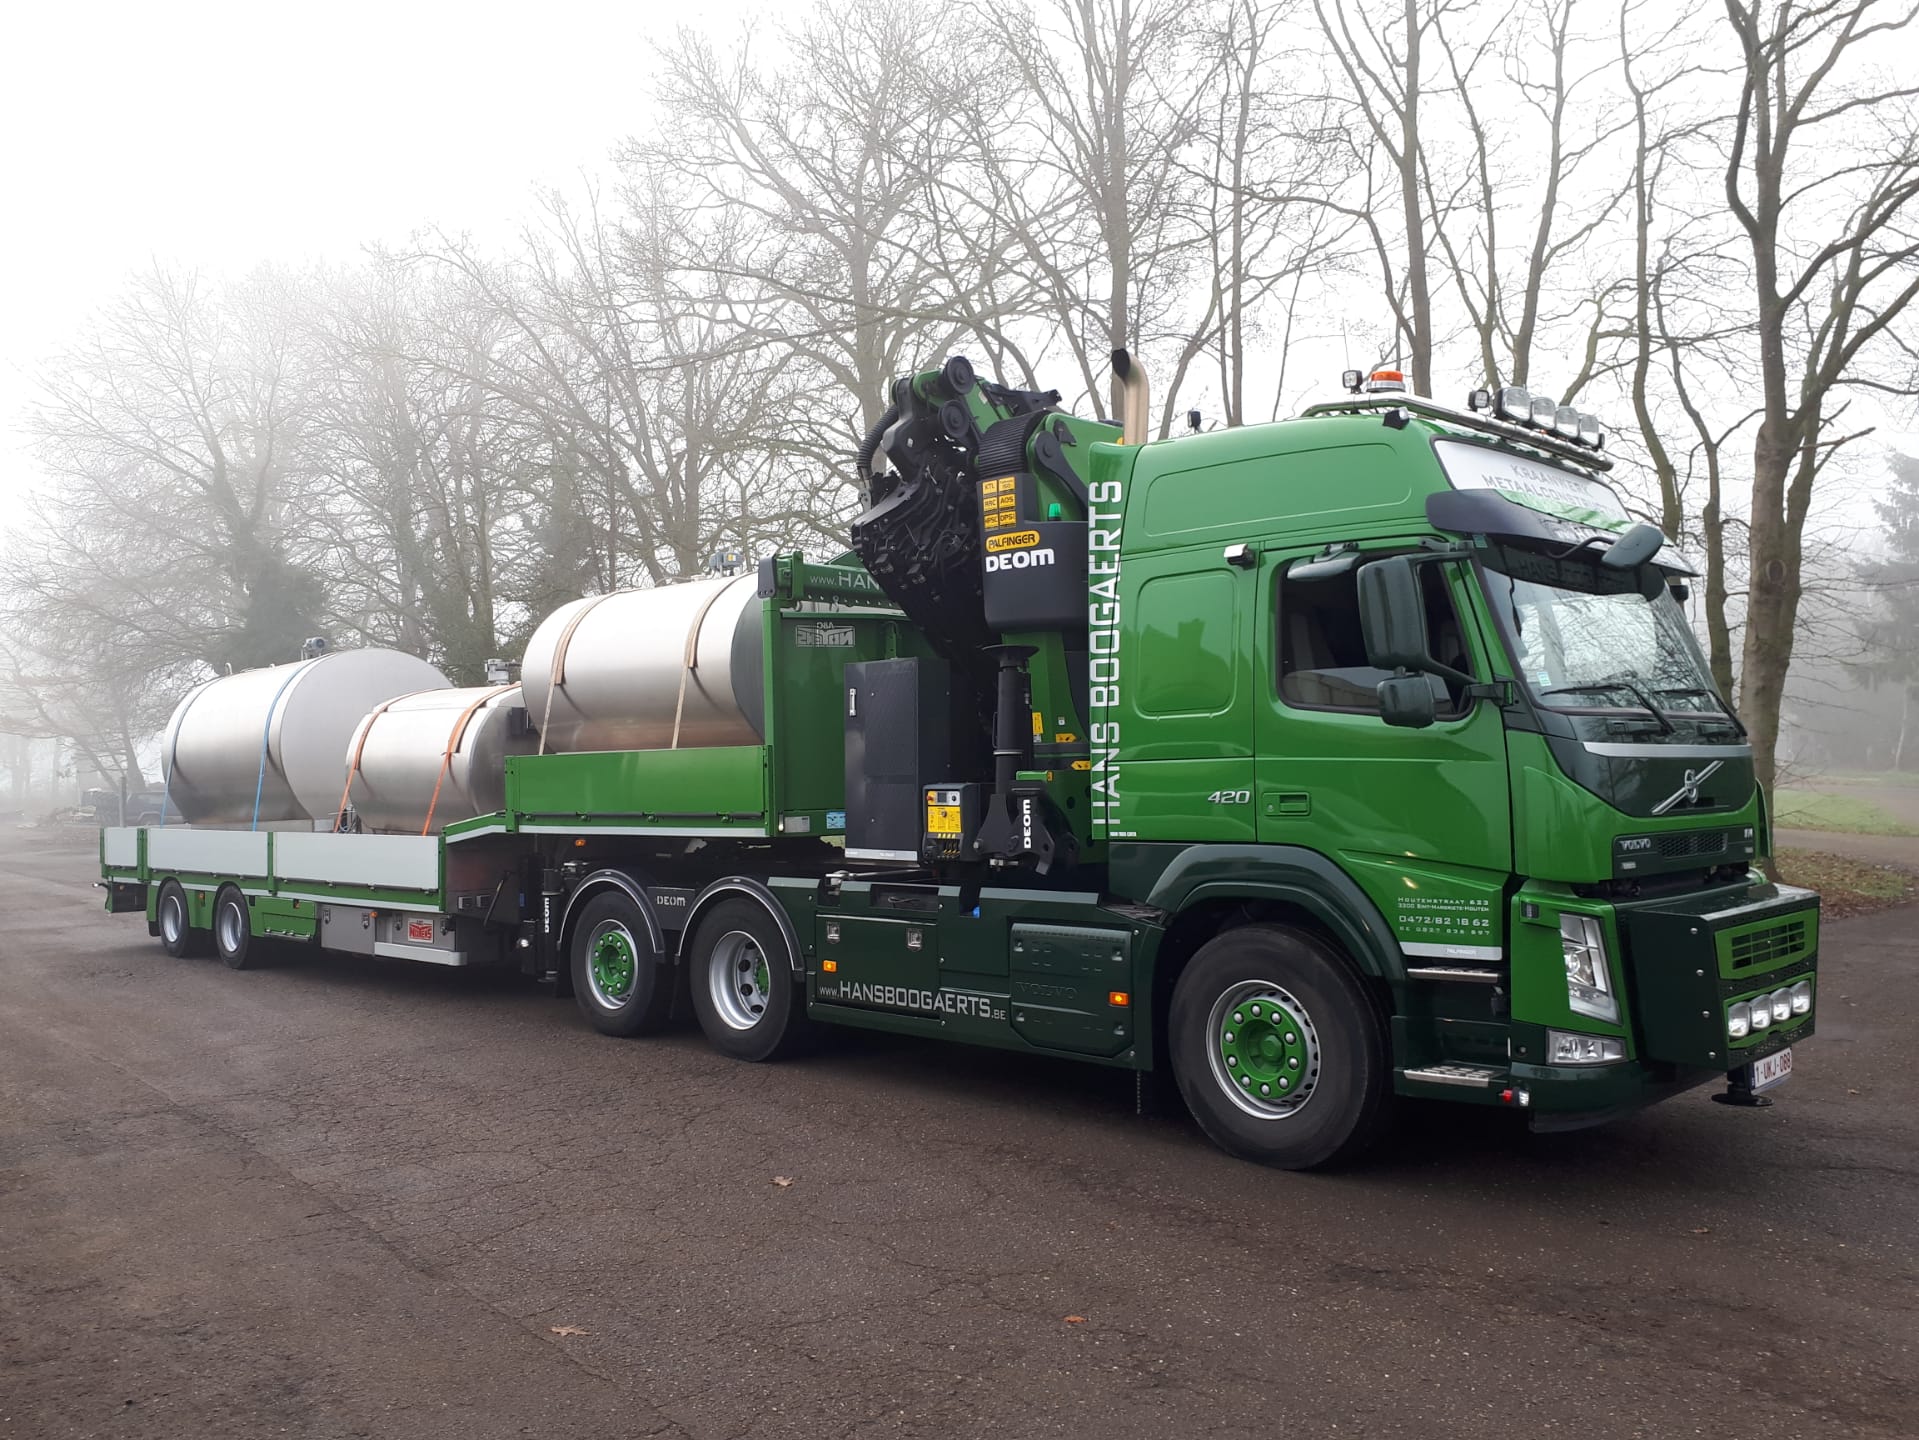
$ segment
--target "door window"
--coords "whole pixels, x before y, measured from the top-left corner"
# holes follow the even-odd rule
[[[1280,579],[1277,598],[1278,688],[1282,700],[1293,708],[1378,714],[1377,686],[1394,673],[1368,664],[1360,624],[1357,588],[1358,565],[1341,573],[1294,579],[1290,566]],[[1429,563],[1415,567],[1425,602],[1429,653],[1441,663],[1470,674],[1473,668],[1461,621],[1449,593],[1443,564]],[[1455,717],[1464,711],[1459,687],[1436,676],[1429,676],[1440,716]]]

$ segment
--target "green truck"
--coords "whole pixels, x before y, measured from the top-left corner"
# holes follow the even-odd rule
[[[354,800],[375,711],[347,756],[342,806],[293,829],[260,822],[279,767],[265,740],[226,824],[106,829],[100,856],[109,909],[142,912],[167,949],[251,963],[264,936],[391,958],[514,965],[570,994],[599,1031],[641,1036],[690,1011],[715,1047],[741,1060],[771,1061],[837,1024],[1044,1054],[1171,1078],[1206,1135],[1235,1155],[1297,1169],[1349,1160],[1376,1138],[1396,1096],[1506,1108],[1542,1129],[1589,1125],[1721,1077],[1729,1103],[1765,1105],[1814,1025],[1818,897],[1764,878],[1768,822],[1742,726],[1715,688],[1682,612],[1688,571],[1605,483],[1604,435],[1591,417],[1512,387],[1475,392],[1461,408],[1410,395],[1392,373],[1349,373],[1341,393],[1292,420],[1144,443],[1144,376],[1119,352],[1129,405],[1121,427],[1062,414],[1056,396],[987,382],[961,358],[901,380],[857,458],[870,503],[836,562],[779,555],[740,577],[585,599],[551,616],[528,647],[508,753],[481,765],[463,735],[487,692],[433,751],[436,805],[457,761],[499,772],[499,792],[449,819]]]

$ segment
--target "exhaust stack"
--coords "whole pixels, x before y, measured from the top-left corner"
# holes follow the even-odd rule
[[[1122,435],[1120,443],[1134,445],[1147,443],[1149,422],[1149,386],[1144,368],[1134,360],[1125,348],[1112,351],[1112,367],[1119,389],[1118,406]]]

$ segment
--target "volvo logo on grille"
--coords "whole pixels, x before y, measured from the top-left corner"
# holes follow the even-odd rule
[[[1690,805],[1697,804],[1700,799],[1700,789],[1704,782],[1723,767],[1723,761],[1714,761],[1698,771],[1686,769],[1681,787],[1652,808],[1652,815],[1662,815],[1683,804]]]

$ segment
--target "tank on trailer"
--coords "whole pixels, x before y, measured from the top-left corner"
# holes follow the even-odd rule
[[[433,689],[395,699],[369,713],[356,730],[342,760],[351,776],[347,796],[364,830],[415,834],[440,832],[448,824],[505,808],[505,757],[533,752],[536,741],[527,719],[519,684],[490,687]]]
[[[194,688],[175,709],[162,738],[163,770],[172,807],[190,824],[220,826],[301,822],[330,825],[342,791],[347,743],[370,710],[400,695],[449,686],[446,677],[427,661],[397,650],[373,648],[334,651],[298,662],[219,677]]]
[[[522,674],[527,714],[549,752],[637,750],[760,744],[764,728],[761,617],[756,576],[746,575],[595,595],[562,606],[544,620],[527,645]]]

